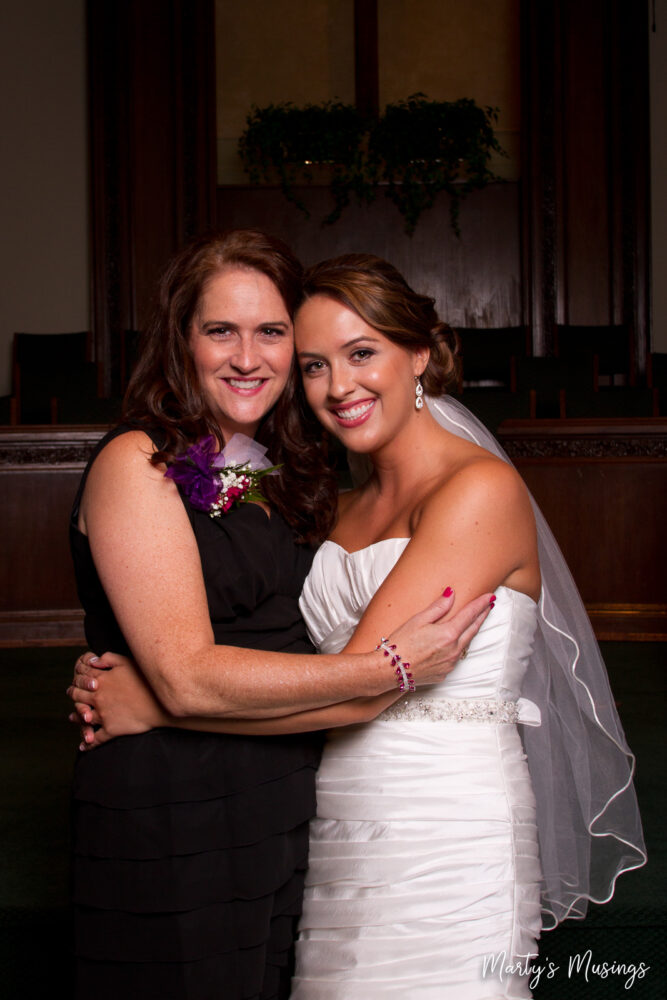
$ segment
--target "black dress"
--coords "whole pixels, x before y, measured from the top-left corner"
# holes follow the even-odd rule
[[[78,996],[210,1000],[288,997],[291,968],[291,950],[300,908],[308,845],[308,821],[315,811],[314,778],[322,745],[318,734],[272,737],[245,737],[158,728],[141,736],[122,737],[77,758],[74,788],[74,891]],[[313,652],[298,607],[298,599],[312,554],[294,543],[289,526],[273,511],[270,520],[259,506],[247,503],[215,520],[191,508],[184,499],[200,551],[215,642],[242,647],[301,653]],[[72,511],[71,540],[80,598],[86,613],[86,637],[91,650],[129,652],[95,570],[87,539],[77,528],[78,511],[87,469]],[[243,653],[238,654],[238,672],[243,671]],[[122,427],[101,442],[98,452]]]

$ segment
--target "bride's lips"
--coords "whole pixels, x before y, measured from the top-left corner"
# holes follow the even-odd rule
[[[330,411],[337,423],[341,426],[349,428],[356,427],[364,423],[369,419],[375,404],[375,399],[363,399],[335,407],[331,407]]]
[[[253,396],[260,392],[268,379],[256,377],[224,377],[222,380],[233,393],[244,396]]]

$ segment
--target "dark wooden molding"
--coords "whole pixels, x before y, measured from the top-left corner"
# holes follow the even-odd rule
[[[586,421],[573,419],[532,421],[514,420],[504,422],[499,429],[498,438],[513,461],[543,459],[630,459],[634,458],[664,460],[667,456],[667,418],[653,418],[630,421],[619,417]]]
[[[596,604],[592,603],[585,606],[598,641],[667,641],[667,604]]]
[[[108,428],[100,426],[77,427],[55,426],[36,426],[1,428],[0,433],[0,473],[26,470],[51,469],[56,466],[64,470],[83,469],[93,449]]]
[[[31,646],[86,646],[84,631],[84,614],[82,610],[65,608],[51,610],[0,612],[0,648]]]

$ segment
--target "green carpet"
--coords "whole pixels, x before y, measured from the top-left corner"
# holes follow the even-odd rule
[[[0,705],[0,772],[4,792],[0,815],[0,964],[3,998],[39,998],[59,988],[71,993],[70,920],[68,905],[68,818],[69,780],[79,732],[67,723],[68,702],[64,695],[77,651],[65,648],[0,650],[3,699]],[[649,854],[649,865],[620,878],[614,900],[607,906],[594,906],[585,922],[571,922],[544,936],[537,967],[544,966],[535,1000],[615,1000],[624,996],[637,1000],[661,1000],[666,996],[667,972],[665,887],[667,883],[667,842],[661,810],[667,765],[662,747],[666,645],[606,643],[603,650],[625,730],[638,759],[637,785]],[[590,949],[592,963],[621,963],[651,966],[646,974],[625,990],[629,975],[602,975],[590,969],[587,983],[584,974],[586,952]],[[580,954],[582,968],[568,976],[568,962]],[[560,967],[551,980],[546,979],[550,964]]]
[[[2,995],[10,998],[45,997],[58,983],[71,993],[71,925],[68,905],[69,855],[69,785],[79,732],[66,721],[69,708],[65,692],[77,651],[68,648],[0,650],[0,668],[3,696],[0,706],[0,775],[4,792],[0,809],[0,968],[2,972]]]
[[[664,824],[664,793],[667,775],[667,764],[664,753],[665,687],[665,668],[667,661],[667,644],[601,643],[611,683],[628,741],[637,759],[636,786],[647,845],[648,863],[644,868],[627,873],[619,878],[613,900],[603,907],[591,904],[586,921],[567,921],[556,930],[543,935],[538,963],[545,968],[535,995],[536,1000],[616,1000],[629,997],[633,1000],[663,1000],[667,995],[667,840]],[[603,975],[591,968],[606,963],[639,967],[641,963],[651,968],[643,977],[632,980],[632,973]],[[550,981],[546,979],[549,961],[560,968]],[[587,982],[585,975],[586,966],[589,970]]]

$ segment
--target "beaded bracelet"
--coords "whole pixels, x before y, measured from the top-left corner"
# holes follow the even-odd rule
[[[380,642],[376,647],[376,651],[383,651],[385,656],[391,656],[391,666],[395,668],[398,688],[402,692],[406,690],[411,691],[415,691],[415,683],[410,669],[410,663],[402,661],[401,657],[396,651],[396,645],[389,643],[387,637],[382,637]]]

